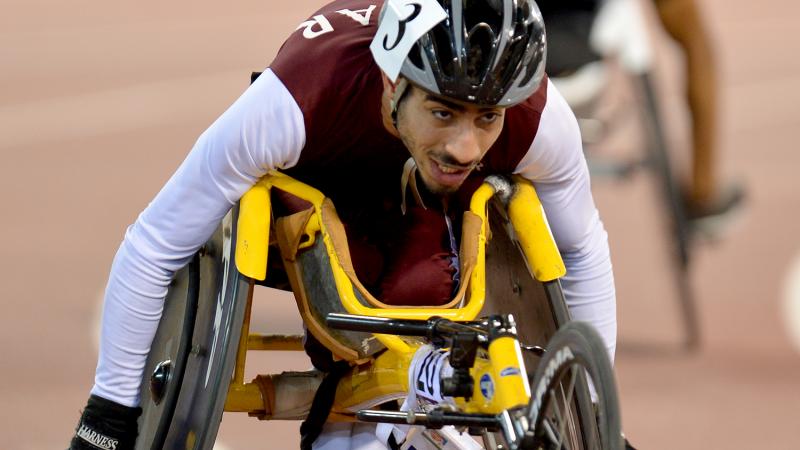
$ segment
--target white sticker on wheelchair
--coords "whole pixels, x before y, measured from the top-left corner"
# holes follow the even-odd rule
[[[436,0],[388,0],[385,6],[386,10],[370,46],[370,50],[376,63],[392,81],[396,81],[404,61],[416,41],[436,25],[447,17],[447,13]]]
[[[411,384],[416,395],[435,403],[443,403],[444,397],[441,392],[441,377],[446,375],[450,371],[448,361],[449,352],[441,349],[437,350],[430,346],[426,345],[421,347],[416,353],[412,361]]]
[[[494,388],[494,382],[490,374],[484,373],[481,377],[479,384],[480,391],[483,396],[487,401],[491,401],[494,396],[495,389]]]

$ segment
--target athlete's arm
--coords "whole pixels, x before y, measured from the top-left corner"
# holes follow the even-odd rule
[[[135,406],[139,401],[139,390],[144,364],[159,322],[168,286],[175,272],[185,265],[210,236],[233,205],[259,178],[272,168],[287,168],[295,165],[305,142],[305,134],[302,113],[291,95],[271,71],[267,70],[229,109],[202,134],[181,166],[128,230],[114,260],[106,289],[99,359],[92,393],[127,406]]]
[[[547,99],[536,136],[528,152],[518,165],[517,172],[533,182],[544,208],[555,239],[567,267],[567,275],[561,280],[572,318],[592,323],[602,335],[613,361],[616,344],[616,304],[614,283],[607,236],[591,194],[589,172],[583,153],[580,132],[574,115],[554,85],[548,82]]]

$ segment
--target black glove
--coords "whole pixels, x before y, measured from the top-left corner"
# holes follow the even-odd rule
[[[139,407],[127,407],[91,394],[70,444],[69,450],[133,450],[138,432],[137,420],[143,410]]]

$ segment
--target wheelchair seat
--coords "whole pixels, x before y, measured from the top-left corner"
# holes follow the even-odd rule
[[[325,319],[330,313],[348,313],[337,286],[332,267],[332,260],[336,259],[352,285],[355,297],[359,304],[367,308],[387,309],[394,308],[434,310],[447,310],[462,304],[467,294],[468,282],[462,282],[450,300],[443,305],[411,306],[388,305],[378,298],[359,280],[352,258],[344,225],[330,198],[324,199],[317,214],[312,204],[279,189],[273,189],[272,196],[274,230],[271,239],[279,251],[286,275],[297,302],[298,308],[309,333],[333,354],[334,358],[352,361],[368,358],[385,347],[373,334],[336,330],[327,326]],[[468,280],[476,265],[481,219],[467,210],[464,215],[459,256],[459,270],[463,280]],[[315,239],[311,242],[306,232],[309,222],[318,219],[323,223],[329,239]]]
[[[409,352],[411,348],[405,338],[391,335],[344,332],[328,327],[325,320],[329,313],[343,313],[385,318],[425,320],[434,316],[460,321],[474,320],[483,311],[487,293],[486,272],[487,244],[490,240],[489,219],[490,199],[500,198],[497,209],[505,218],[502,225],[520,251],[514,264],[542,283],[556,280],[566,272],[537,196],[530,182],[517,178],[513,183],[502,177],[490,176],[474,191],[467,210],[463,214],[459,254],[461,281],[459,288],[450,300],[442,305],[405,307],[385,304],[366,289],[357,276],[351,259],[344,227],[331,200],[319,191],[280,172],[270,172],[242,197],[237,226],[236,267],[243,276],[253,280],[266,280],[269,244],[278,250],[302,317],[309,332],[333,354],[334,359],[357,361],[369,358],[385,346],[401,353]],[[290,201],[294,208],[286,207],[286,201],[272,206],[276,191],[300,198]]]

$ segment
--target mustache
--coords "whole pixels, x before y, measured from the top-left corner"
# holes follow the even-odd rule
[[[436,152],[431,154],[432,158],[437,162],[455,169],[462,170],[468,170],[479,169],[482,165],[480,160],[473,161],[466,164],[458,160],[450,154],[445,152]]]

